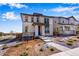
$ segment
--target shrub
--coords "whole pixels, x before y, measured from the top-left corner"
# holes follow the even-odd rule
[[[28,53],[24,52],[19,56],[28,56]]]
[[[26,48],[26,50],[29,50],[29,48]]]
[[[3,44],[3,50],[9,47],[5,44],[4,46]]]
[[[40,51],[42,52],[43,50],[41,47]]]
[[[78,41],[75,39],[73,39],[73,41]]]
[[[18,47],[20,45],[16,45],[13,47]]]
[[[40,46],[40,44],[37,45]]]
[[[71,41],[67,41],[66,44],[71,46],[72,44],[73,46],[73,42]]]
[[[50,48],[50,51],[54,51],[54,49],[52,48]]]

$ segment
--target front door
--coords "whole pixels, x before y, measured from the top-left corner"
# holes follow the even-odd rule
[[[41,35],[41,28],[42,27],[38,26],[38,35]]]

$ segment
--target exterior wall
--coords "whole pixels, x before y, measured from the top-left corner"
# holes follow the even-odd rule
[[[69,18],[69,24],[74,24],[75,26],[75,21],[77,21],[72,18]]]
[[[40,16],[39,18],[40,20],[39,21],[40,23],[44,23],[44,17]]]
[[[60,22],[58,23],[64,24],[68,24],[68,22],[69,20],[65,18],[60,18],[59,20]]]
[[[37,17],[35,15],[33,20],[34,20],[35,23],[37,21]]]
[[[49,18],[49,29],[50,35],[54,36],[53,35],[53,18]]]

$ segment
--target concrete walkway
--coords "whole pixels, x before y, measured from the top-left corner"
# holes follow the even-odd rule
[[[62,51],[66,51],[71,49],[64,46],[57,44],[53,42],[50,42],[46,43],[46,44],[54,47]]]
[[[53,42],[51,42],[52,37],[41,37],[46,43],[48,45],[55,47],[60,50],[62,51],[66,51],[71,49],[70,48],[63,46]]]
[[[66,51],[58,53],[51,55],[52,56],[79,56],[79,47],[77,48],[76,48]]]

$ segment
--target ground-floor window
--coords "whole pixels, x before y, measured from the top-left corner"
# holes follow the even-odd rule
[[[49,26],[45,26],[45,33],[49,33]]]
[[[28,31],[28,27],[26,25],[25,30],[26,33]]]

